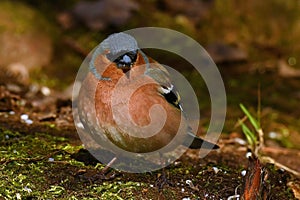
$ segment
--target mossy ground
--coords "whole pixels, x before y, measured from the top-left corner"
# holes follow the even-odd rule
[[[185,197],[192,199],[225,199],[237,193],[241,193],[244,177],[241,173],[247,166],[247,160],[245,156],[245,149],[240,151],[232,151],[238,147],[233,146],[225,151],[214,151],[202,159],[195,159],[196,151],[189,151],[173,164],[164,169],[171,184],[166,185],[161,189],[156,185],[158,178],[162,174],[161,170],[149,173],[133,174],[112,170],[104,177],[99,173],[103,166],[94,159],[88,152],[84,150],[77,137],[67,133],[65,137],[56,135],[62,130],[55,128],[49,129],[47,125],[41,124],[37,127],[44,132],[23,132],[25,123],[19,127],[14,127],[17,131],[12,131],[5,128],[0,128],[0,151],[1,163],[0,198],[7,199],[158,199],[181,199]],[[271,199],[294,199],[290,189],[286,186],[287,182],[293,179],[288,173],[276,169],[271,166],[269,168]]]

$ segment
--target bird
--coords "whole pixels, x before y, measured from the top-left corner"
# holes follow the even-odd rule
[[[128,34],[122,32],[111,35],[101,42],[92,55],[89,64],[89,71],[83,81],[78,96],[78,111],[79,117],[85,129],[93,132],[92,138],[105,138],[118,148],[129,152],[138,153],[145,153],[158,151],[174,141],[167,149],[173,149],[179,144],[191,149],[219,149],[218,145],[202,139],[194,134],[187,121],[187,117],[182,105],[179,93],[172,82],[170,75],[164,66],[145,54],[139,47],[135,38]]]

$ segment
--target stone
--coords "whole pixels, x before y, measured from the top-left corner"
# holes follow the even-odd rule
[[[18,71],[15,66],[25,66],[29,71],[36,68],[39,68],[46,65],[50,62],[52,54],[52,40],[48,32],[50,26],[40,13],[27,5],[18,2],[4,1],[6,0],[0,2],[1,11],[0,14],[0,68],[6,67],[9,71],[12,66],[14,71]],[[27,76],[23,68],[19,70]]]
[[[132,16],[132,11],[135,11],[139,9],[139,5],[135,2],[130,0],[122,0],[124,1],[116,0],[99,0],[97,1],[81,1],[77,3],[71,12],[78,20],[82,22],[88,27],[93,30],[102,30],[109,25],[116,26],[121,26],[127,23]],[[66,16],[63,17],[66,19]]]

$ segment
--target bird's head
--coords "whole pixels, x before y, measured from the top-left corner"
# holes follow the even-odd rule
[[[106,57],[111,61],[115,63],[118,68],[122,69],[125,73],[131,69],[137,58],[138,50],[137,41],[131,36],[127,34],[120,32],[122,33],[116,33],[111,35],[103,41],[100,45],[101,48],[108,51],[107,52]]]

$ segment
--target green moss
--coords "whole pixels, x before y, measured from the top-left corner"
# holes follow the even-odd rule
[[[70,156],[82,148],[82,145],[70,145],[65,137],[58,137],[43,133],[36,133],[32,135],[26,135],[16,132],[0,129],[0,161],[1,165],[0,176],[0,198],[13,199],[20,198],[24,199],[37,197],[41,198],[62,199],[75,199],[79,196],[84,197],[78,199],[134,199],[135,194],[147,185],[143,183],[132,181],[122,181],[106,182],[99,184],[92,184],[80,189],[77,194],[73,192],[74,187],[78,187],[82,184],[79,178],[74,184],[74,176],[69,174],[71,170],[75,172],[82,168],[98,172],[95,168],[89,166],[85,166],[84,163],[75,160]]]
[[[134,192],[137,190],[141,190],[139,189],[143,186],[145,186],[145,184],[137,182],[133,182],[129,181],[130,182],[122,182],[104,183],[100,186],[98,185],[94,185],[90,187],[93,193],[101,195],[100,196],[100,198],[105,199],[119,200],[128,199],[135,199],[134,196]]]
[[[67,144],[64,144],[67,140],[61,137],[54,137],[47,134],[39,133],[32,135],[25,135],[12,131],[0,129],[1,146],[0,147],[1,168],[0,173],[1,178],[0,181],[0,197],[11,199],[15,199],[19,197],[23,199],[35,196],[39,197],[46,196],[58,197],[64,194],[64,189],[60,186],[49,186],[49,190],[47,181],[45,174],[52,167],[49,164],[48,158],[52,157],[57,160],[64,160],[69,165],[73,165],[77,166],[78,161],[74,162],[69,156],[68,152],[73,152],[77,149],[81,148],[81,146],[71,146]]]

